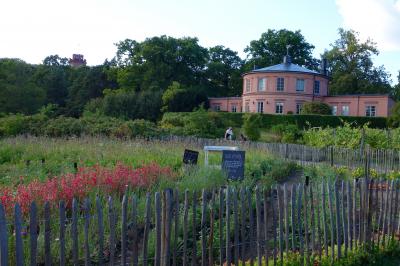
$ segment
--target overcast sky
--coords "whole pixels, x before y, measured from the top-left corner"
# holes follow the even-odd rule
[[[223,45],[237,51],[241,57],[246,58],[243,50],[251,40],[257,39],[268,29],[278,29],[301,30],[307,41],[316,46],[314,54],[317,58],[338,37],[337,30],[341,26],[347,29],[351,28],[359,32],[362,38],[371,38],[376,42],[381,53],[375,60],[377,65],[385,65],[392,75],[392,79],[397,82],[397,74],[400,69],[400,0],[246,0],[162,0],[156,1],[144,0],[0,0],[0,57],[20,58],[30,63],[40,63],[48,55],[57,54],[63,57],[71,57],[73,53],[83,53],[89,65],[102,64],[106,58],[110,59],[115,55],[116,49],[114,43],[127,38],[142,41],[148,37],[163,35],[178,37],[188,36],[198,37],[201,45],[207,47],[218,45]]]

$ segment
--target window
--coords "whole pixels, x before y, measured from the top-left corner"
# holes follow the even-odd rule
[[[296,103],[296,114],[300,114],[301,113],[302,105],[301,103]]]
[[[245,87],[246,85],[246,92],[250,92],[251,88],[251,83],[250,79],[246,79],[245,83],[246,83]]]
[[[220,105],[215,105],[214,107],[214,111],[220,111]]]
[[[305,83],[304,79],[297,79],[296,82],[296,91],[301,92],[305,91],[304,90],[304,83]]]
[[[337,106],[332,106],[332,115],[337,115]]]
[[[245,105],[245,112],[250,112],[249,102],[246,102]]]
[[[349,106],[348,105],[344,105],[343,104],[342,109],[341,115],[346,116],[350,115],[349,114]]]
[[[257,112],[259,113],[263,113],[264,109],[264,102],[257,102]]]
[[[237,106],[236,105],[232,105],[231,108],[231,112],[237,112]]]
[[[316,81],[318,80],[314,81],[314,94],[318,95],[319,93],[320,95],[320,81]]]
[[[376,106],[366,106],[366,116],[369,117],[375,117],[376,115]]]
[[[275,113],[280,114],[284,113],[283,112],[283,103],[281,102],[276,102],[276,108]]]
[[[258,91],[263,91],[265,90],[266,78],[262,78],[258,79]]]
[[[283,91],[284,89],[284,78],[278,77],[277,79],[276,90],[279,91]]]

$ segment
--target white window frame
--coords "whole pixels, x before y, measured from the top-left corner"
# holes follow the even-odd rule
[[[305,88],[305,80],[303,79],[297,79],[296,82],[296,92],[304,92]]]
[[[267,80],[266,78],[259,78],[258,81],[257,86],[257,90],[260,91],[264,91],[266,90],[266,86]],[[260,81],[262,84],[262,86],[260,86]]]
[[[341,115],[345,116],[349,116],[350,111],[349,109],[349,105],[342,105],[341,114]]]
[[[276,81],[276,91],[284,91],[284,78],[282,77],[278,77]]]
[[[250,103],[249,102],[245,102],[245,112],[250,112]]]
[[[246,92],[250,92],[251,90],[251,80],[249,79],[245,79],[245,84]]]
[[[236,114],[237,110],[237,106],[235,105],[231,105],[231,112],[235,112]]]
[[[365,115],[368,117],[376,117],[376,105],[367,105],[365,108]]]
[[[313,87],[314,93],[315,95],[319,95],[320,93],[320,84],[321,84],[319,80],[315,80],[314,83],[314,89]],[[317,85],[318,83],[318,87]]]
[[[337,108],[338,110],[337,105],[333,105],[332,108],[332,115],[337,115]]]
[[[257,104],[257,112],[259,113],[263,113],[264,111],[264,102],[262,101],[258,101]]]
[[[283,114],[284,104],[283,102],[276,102],[275,105],[275,113],[278,114]]]
[[[296,114],[300,114],[301,113],[302,105],[304,104],[300,103],[296,103]]]

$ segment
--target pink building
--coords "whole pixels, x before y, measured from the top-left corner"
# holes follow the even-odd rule
[[[284,63],[251,71],[243,74],[243,92],[242,97],[209,98],[210,104],[210,108],[216,111],[239,112],[255,112],[273,114],[299,114],[304,103],[307,102],[318,101],[327,103],[332,107],[333,115],[366,116],[378,116],[387,117],[395,102],[389,95],[356,95],[328,96],[329,91],[328,86],[329,78],[326,74],[326,62],[324,59],[321,72],[317,72],[292,63],[289,56],[285,56]]]

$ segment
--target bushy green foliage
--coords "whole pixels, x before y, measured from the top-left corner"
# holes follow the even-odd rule
[[[249,140],[256,141],[260,138],[260,131],[262,118],[260,114],[250,114],[248,113],[244,115],[244,119],[243,127],[245,135]]]
[[[279,125],[274,125],[271,129],[272,132],[276,134],[279,138],[279,141],[285,143],[295,143],[301,140],[302,136],[301,132],[296,125],[292,124],[287,124],[289,125],[283,124],[277,124]]]
[[[326,115],[330,115],[332,114],[332,110],[330,106],[328,104],[320,102],[307,102],[305,103],[304,103],[301,110],[301,114],[305,115],[312,114]]]
[[[354,127],[349,123],[344,123],[344,126],[333,128],[311,128],[303,132],[303,140],[304,144],[317,147],[338,146],[350,148],[357,148],[361,146],[363,132],[364,130],[364,145],[368,145],[373,148],[391,148],[395,149],[400,148],[400,129],[396,129],[388,131],[370,128],[366,126],[362,127]]]
[[[391,111],[391,115],[388,118],[388,125],[392,127],[399,127],[400,125],[400,102],[397,102],[394,107],[393,107]],[[400,85],[399,86],[400,88]]]
[[[367,124],[371,128],[386,128],[386,118],[382,117],[361,117],[343,116],[321,115],[286,115],[264,114],[260,114],[262,118],[261,127],[268,129],[275,125],[282,124],[293,124],[297,125],[299,129],[314,127],[333,127],[342,126],[346,122],[351,123],[352,126],[359,127]],[[183,112],[181,113],[164,113],[161,124],[167,124],[171,127],[183,123],[185,117],[191,114]],[[242,127],[244,113],[217,112],[217,115],[223,120],[229,120],[233,127]]]

